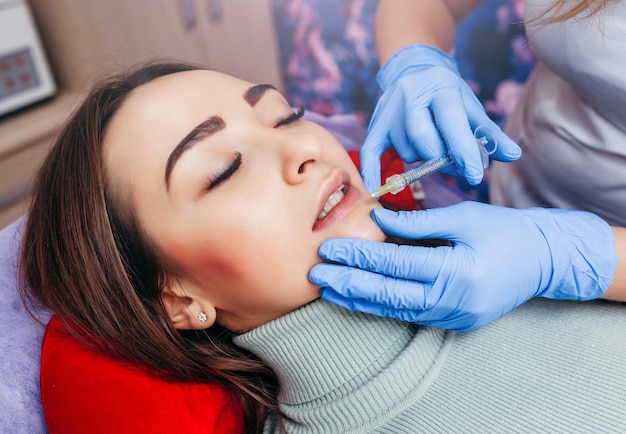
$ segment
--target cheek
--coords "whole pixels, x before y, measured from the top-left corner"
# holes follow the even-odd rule
[[[269,201],[257,201],[245,208],[238,207],[239,213],[223,215],[221,228],[215,228],[216,235],[207,246],[207,254],[216,269],[212,274],[224,283],[251,288],[261,287],[268,284],[277,285],[286,280],[292,285],[297,282],[308,284],[308,271],[317,258],[316,247],[303,230],[304,217],[300,216],[297,208],[277,209],[276,204]]]
[[[214,302],[219,309],[240,315],[259,316],[269,320],[289,312],[319,297],[319,289],[308,281],[308,272],[315,262],[313,258],[309,258],[293,244],[272,242],[256,237],[242,237],[229,245],[221,255],[222,259],[221,263],[213,263],[206,282]]]
[[[324,151],[324,158],[328,160],[331,164],[339,167],[343,167],[351,173],[351,175],[355,174],[361,180],[358,170],[349,155],[339,142],[337,142],[333,139],[332,141],[327,142]]]

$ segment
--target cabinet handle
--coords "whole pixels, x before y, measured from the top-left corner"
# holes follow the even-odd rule
[[[195,9],[193,4],[193,0],[179,0],[184,29],[190,29],[194,28],[197,24]]]
[[[209,17],[211,22],[218,22],[222,19],[223,13],[223,0],[208,0]]]

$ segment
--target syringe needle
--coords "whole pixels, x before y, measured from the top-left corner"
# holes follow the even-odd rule
[[[446,155],[432,159],[424,163],[417,167],[400,174],[393,175],[386,179],[386,183],[371,193],[372,197],[377,198],[388,193],[396,194],[403,190],[407,186],[453,163],[453,161],[450,155],[446,153]]]
[[[371,197],[378,198],[383,195],[389,193],[396,194],[407,186],[405,174],[395,174],[386,179],[386,183],[371,193]]]

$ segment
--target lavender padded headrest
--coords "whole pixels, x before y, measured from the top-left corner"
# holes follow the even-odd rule
[[[20,243],[25,218],[22,217],[0,231],[0,433],[47,433],[42,407],[39,382],[41,344],[45,329],[27,314],[18,293],[17,264]],[[45,324],[51,316],[46,312],[38,312],[38,316]]]

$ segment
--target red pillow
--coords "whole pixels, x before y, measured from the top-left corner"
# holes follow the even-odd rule
[[[40,379],[44,412],[50,434],[62,433],[66,434],[81,433],[100,434],[149,433],[153,434],[180,433],[244,433],[243,420],[239,405],[228,392],[219,386],[201,383],[170,382],[152,375],[145,370],[126,362],[111,359],[92,351],[68,333],[57,317],[53,316],[47,327],[43,342]]]

